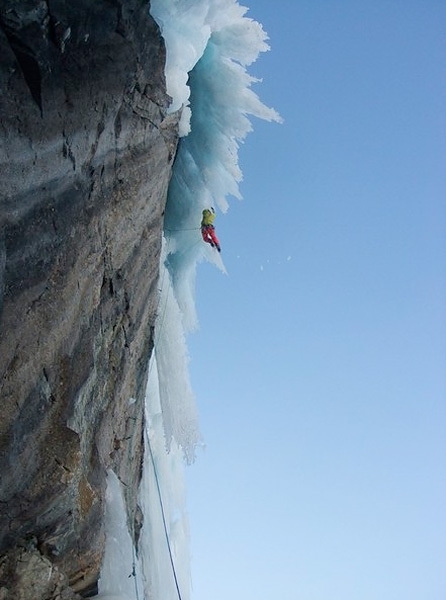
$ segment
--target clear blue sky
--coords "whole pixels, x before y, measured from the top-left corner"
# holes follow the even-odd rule
[[[198,266],[197,305],[201,330],[189,338],[192,383],[196,394],[206,449],[187,473],[193,560],[193,600],[444,600],[446,596],[446,120],[446,3],[442,0],[281,0],[251,0],[249,15],[263,24],[273,48],[249,70],[264,81],[254,87],[263,102],[281,112],[284,125],[256,122],[240,153],[243,201],[232,200],[229,212],[216,220],[228,277],[206,263]]]

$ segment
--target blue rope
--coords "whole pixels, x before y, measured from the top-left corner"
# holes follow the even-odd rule
[[[163,524],[171,565],[176,588],[179,600],[182,600],[182,598],[180,590],[175,566],[173,558],[167,526],[165,515],[165,511],[161,493],[160,485],[154,458],[149,438],[147,434],[147,441],[153,467],[156,484],[159,498]]]

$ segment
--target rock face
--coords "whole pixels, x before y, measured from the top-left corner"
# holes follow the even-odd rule
[[[125,485],[130,528],[136,537],[139,524],[137,494],[141,466],[143,402],[158,297],[157,282],[164,206],[177,142],[178,115],[168,116],[164,77],[164,45],[147,3],[140,0],[0,0],[0,515],[0,600],[85,597],[94,591],[101,563],[104,539],[102,521],[106,470],[111,467]]]

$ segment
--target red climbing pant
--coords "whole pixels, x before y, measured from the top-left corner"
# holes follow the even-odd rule
[[[201,229],[202,236],[204,241],[210,244],[212,245],[210,246],[216,247],[220,252],[220,244],[218,239],[215,233],[215,228],[211,225],[206,225],[208,226],[203,226]]]

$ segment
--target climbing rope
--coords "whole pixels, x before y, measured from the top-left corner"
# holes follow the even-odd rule
[[[179,600],[182,600],[178,579],[171,547],[165,512],[164,505],[162,498],[161,489],[157,470],[153,452],[148,433],[146,438],[152,464],[160,505],[163,527],[165,535],[170,562],[176,589]],[[164,325],[171,284],[171,280],[169,276],[163,309],[160,313],[161,317],[152,349],[156,350]],[[140,600],[136,574],[136,556],[135,545],[132,543],[132,571],[131,576],[134,576],[135,592],[135,599]],[[165,277],[168,270],[164,266],[160,287],[160,293],[156,310],[157,314],[160,306],[161,298],[161,293],[163,289]],[[150,378],[152,368],[155,361],[151,360],[147,380]],[[170,243],[170,239],[168,239],[166,253]]]
[[[165,514],[164,504],[162,498],[159,480],[153,453],[149,438],[147,434],[147,441],[154,473],[160,505],[163,524],[168,551],[173,574],[175,584],[178,597],[179,600],[182,600],[182,597],[180,589],[171,547],[167,526]]]
[[[163,525],[169,557],[178,598],[178,600],[182,600],[182,597],[176,570],[170,541],[160,483],[153,452],[148,433],[146,437],[155,479],[158,494]],[[159,313],[160,319],[153,345],[153,350],[156,350],[162,332],[164,327],[165,318],[167,311],[167,306],[172,284],[170,276],[169,278],[165,298],[164,305],[161,312]],[[136,572],[136,554],[135,545],[132,543],[132,571],[131,575],[134,579],[135,589],[135,599],[140,600]],[[165,277],[168,272],[167,266],[164,268],[159,289],[160,293],[156,310],[157,314],[160,306]],[[179,254],[184,254],[202,241],[200,240],[194,242]],[[150,363],[147,380],[149,380],[153,366],[155,362],[153,359]],[[200,226],[196,228],[172,230],[166,229],[166,231],[176,231],[199,230]],[[170,241],[170,237],[167,241],[166,256]],[[134,527],[135,516],[133,514],[133,525]]]
[[[171,229],[165,228],[165,231],[172,232],[189,231],[199,230],[202,228],[200,227],[192,227],[194,228],[189,228]]]

